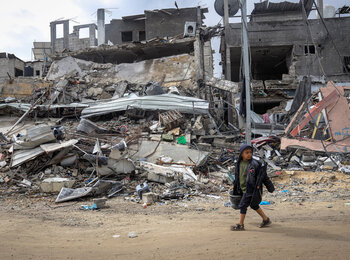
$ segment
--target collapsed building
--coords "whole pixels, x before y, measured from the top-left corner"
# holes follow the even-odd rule
[[[20,59],[13,54],[6,53],[4,52],[5,53],[0,53],[0,80],[7,79],[11,79],[16,77],[23,76],[25,64],[25,62]]]
[[[234,114],[239,115],[240,91],[241,24],[230,24],[225,33],[222,26],[207,27],[202,24],[207,8],[180,8],[147,11],[143,14],[114,19],[105,25],[104,8],[97,11],[97,25],[91,24],[75,27],[73,33],[69,34],[69,19],[51,22],[51,43],[35,43],[34,53],[50,68],[38,74],[46,78],[29,78],[24,85],[20,77],[12,83],[7,79],[1,90],[0,113],[20,115],[19,119],[3,127],[0,134],[1,152],[0,166],[2,182],[28,188],[34,187],[42,192],[60,192],[55,202],[62,202],[87,196],[113,196],[125,188],[130,195],[136,191],[158,191],[150,196],[154,199],[176,199],[226,190],[231,183],[239,145],[243,142],[245,134],[241,116],[236,122],[229,118]],[[323,20],[307,20],[313,1],[306,0],[297,4],[285,3],[267,5],[266,1],[255,5],[248,28],[251,50],[251,60],[253,104],[256,113],[252,113],[254,138],[252,143],[260,159],[268,164],[270,176],[275,176],[283,169],[332,170],[337,169],[350,173],[346,156],[350,151],[348,132],[350,113],[348,102],[349,88],[338,84],[348,80],[346,60],[334,54],[334,45],[342,55],[349,55],[342,38],[322,32]],[[225,80],[213,77],[213,59],[210,39],[215,36],[222,36],[221,50]],[[347,37],[348,18],[325,18],[326,27],[343,25],[341,37]],[[89,38],[80,39],[78,31],[83,28],[89,28]],[[63,23],[64,38],[56,38],[56,27]],[[307,34],[312,25],[318,33],[316,38]],[[344,110],[344,115],[340,120],[336,118],[338,112]],[[22,123],[26,117],[31,118],[30,122]],[[289,109],[284,104],[288,99]],[[141,184],[148,180],[150,185]]]
[[[131,42],[143,42],[158,38],[170,38],[182,36],[184,33],[189,36],[195,36],[196,26],[201,26],[205,17],[204,14],[208,12],[207,8],[194,7],[192,8],[149,10],[142,14],[122,17],[122,19],[112,19],[109,24],[105,24],[105,9],[97,9],[97,25],[93,23],[73,26],[73,32],[69,33],[70,20],[59,20],[50,22],[50,32],[51,42],[34,42],[34,46],[33,50],[35,57],[39,59],[46,55],[47,57],[56,52],[60,53],[64,51],[75,51],[104,44],[115,45],[119,45]],[[80,38],[80,30],[88,27],[89,33],[89,38]],[[63,38],[57,38],[57,26],[63,25]]]
[[[323,84],[327,81],[350,82],[349,63],[350,51],[348,44],[350,37],[349,31],[350,25],[350,17],[346,16],[336,17],[335,14],[315,19],[308,19],[314,0],[302,0],[298,3],[283,2],[277,3],[271,3],[267,1],[256,3],[250,17],[248,25],[248,32],[251,60],[252,91],[254,95],[253,102],[253,109],[260,114],[264,114],[267,110],[277,106],[284,100],[292,98],[299,83],[304,76],[310,77],[313,83]],[[242,81],[241,72],[241,23],[230,23],[226,35],[222,39],[221,47],[223,71],[227,79],[237,82]]]

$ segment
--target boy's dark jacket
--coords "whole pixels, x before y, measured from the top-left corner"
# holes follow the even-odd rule
[[[275,189],[273,184],[267,175],[266,169],[266,165],[263,165],[255,159],[250,159],[247,169],[247,187],[246,194],[252,196],[251,206],[255,206],[259,205],[262,200],[263,186],[264,184],[268,191],[272,193]],[[242,195],[243,193],[240,187],[239,172],[240,171],[241,153],[247,148],[252,148],[247,145],[243,145],[240,150],[240,155],[236,165],[235,172],[235,179],[234,183],[233,194],[238,195]],[[256,188],[259,186],[259,189]]]

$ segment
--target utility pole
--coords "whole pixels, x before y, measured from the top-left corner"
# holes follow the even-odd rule
[[[231,63],[230,52],[230,48],[228,44],[229,40],[228,38],[229,34],[229,9],[228,0],[224,0],[224,18],[225,38],[225,44],[226,48],[225,51],[226,61],[225,78],[230,81],[232,80],[231,73]],[[232,101],[233,97],[232,98],[232,93],[229,93],[228,96],[228,122],[232,124],[233,122],[233,117],[234,109],[232,105]]]
[[[317,5],[319,12],[320,13],[316,12],[317,13],[317,17],[320,19],[322,19],[324,14],[324,11],[323,0],[317,0]]]
[[[250,67],[248,47],[249,47],[248,37],[247,26],[247,11],[246,0],[241,0],[241,11],[242,33],[242,50],[243,54],[244,76],[245,81],[246,101],[246,126],[245,133],[246,143],[251,146],[251,111],[250,88]]]

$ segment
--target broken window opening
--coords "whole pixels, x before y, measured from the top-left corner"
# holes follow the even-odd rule
[[[344,56],[344,66],[345,64],[344,72],[350,73],[350,56]]]
[[[306,55],[307,54],[315,54],[315,46],[313,45],[305,45],[304,50]]]
[[[146,40],[146,36],[145,31],[139,31],[139,41],[145,41]]]
[[[89,38],[89,28],[80,28],[79,33],[79,39]]]
[[[282,80],[282,74],[289,74],[289,62],[291,54],[292,46],[277,46],[279,47],[260,48],[256,48],[252,49],[252,57],[251,70],[253,79],[258,80]]]
[[[36,76],[40,76],[40,70],[36,70],[36,74],[35,72]]]
[[[289,67],[291,63],[291,54],[293,46],[287,46],[280,46],[258,47],[251,47],[251,72],[253,80],[282,80],[282,74],[289,74]],[[242,70],[241,57],[241,47],[235,47],[231,49],[231,77],[233,82],[239,82],[241,79],[240,75]]]
[[[56,39],[63,38],[64,36],[64,28],[63,24],[57,24],[56,27]]]
[[[126,32],[121,32],[122,40],[122,42],[131,42],[133,40],[132,37],[132,31],[124,31]]]
[[[280,106],[281,102],[276,101],[272,101],[270,102],[253,102],[253,111],[258,114],[262,115],[266,113],[269,110],[276,107]]]
[[[15,68],[15,77],[23,76],[23,70],[22,70]]]

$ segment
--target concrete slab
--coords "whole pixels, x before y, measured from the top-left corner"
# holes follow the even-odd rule
[[[187,163],[191,163],[195,162],[198,166],[203,164],[206,160],[209,152],[191,149],[186,146],[173,143],[169,143],[161,142],[158,147],[159,142],[149,141],[142,141],[139,148],[138,152],[131,157],[131,159],[136,160],[143,158],[147,158],[148,162],[156,163],[159,157],[164,156],[172,158],[175,163],[181,161]]]

